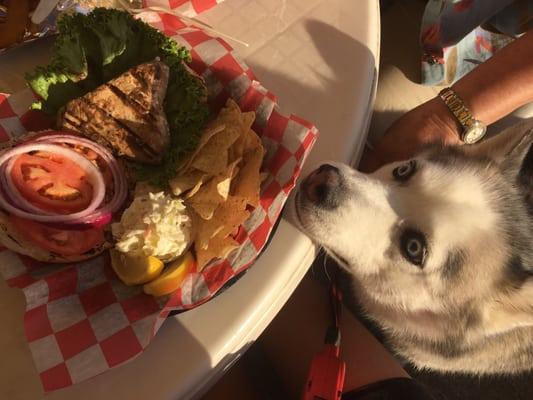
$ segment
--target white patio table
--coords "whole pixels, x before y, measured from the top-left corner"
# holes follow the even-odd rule
[[[320,131],[320,136],[304,168],[304,175],[322,161],[331,160],[353,163],[359,159],[365,141],[374,98],[379,56],[380,21],[378,0],[227,0],[198,17],[218,30],[248,43],[249,47],[231,43],[250,66],[264,86],[277,95],[282,111],[299,115],[314,123]],[[290,223],[290,216],[286,211],[268,248],[241,279],[218,297],[196,309],[169,318],[145,352],[131,362],[90,380],[48,395],[47,400],[142,399],[187,399],[200,397],[248,347],[258,337],[284,304],[307,271],[315,256],[315,249],[310,240]],[[10,289],[0,279],[0,355],[0,399],[32,400],[44,397],[23,333],[22,324],[24,301],[21,291]],[[51,41],[43,40],[0,56],[0,92],[13,92],[24,88],[23,72],[47,61]]]

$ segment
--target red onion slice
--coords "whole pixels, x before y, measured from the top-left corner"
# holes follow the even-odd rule
[[[112,221],[112,214],[119,209],[127,197],[128,193],[128,189],[126,177],[120,166],[110,152],[105,148],[87,139],[74,135],[62,133],[56,134],[48,134],[34,138],[18,147],[36,143],[43,143],[57,145],[62,148],[71,151],[81,157],[85,158],[77,152],[61,145],[66,143],[67,144],[79,145],[93,151],[97,154],[110,170],[113,179],[114,191],[113,196],[108,203],[100,204],[100,207],[93,212],[76,219],[70,219],[65,221],[64,218],[54,218],[54,221],[47,222],[48,225],[63,229],[84,229],[104,226],[108,224]],[[6,171],[6,162],[0,166],[0,184],[7,190],[2,190],[0,194],[10,205],[16,208],[21,208],[25,211],[41,215],[54,215],[31,204],[22,196],[14,184],[11,177],[12,164],[14,163],[14,158],[7,161],[8,167]]]
[[[90,216],[80,220],[80,221],[63,222],[55,223],[47,223],[48,226],[53,227],[58,229],[69,230],[81,230],[95,228],[101,228],[107,225],[112,222],[112,213],[107,212],[101,214],[99,210]]]

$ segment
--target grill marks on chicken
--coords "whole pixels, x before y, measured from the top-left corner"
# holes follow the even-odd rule
[[[103,145],[112,149],[119,155],[144,163],[155,164],[160,162],[170,140],[168,124],[163,109],[163,103],[168,85],[169,69],[164,63],[157,60],[152,62],[142,64],[133,68],[82,97],[69,102],[59,117],[58,125],[63,129],[78,132]]]

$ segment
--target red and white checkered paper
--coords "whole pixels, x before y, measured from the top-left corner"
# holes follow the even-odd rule
[[[143,7],[151,7],[155,6],[167,8],[172,9],[181,13],[188,17],[193,17],[200,13],[208,10],[220,3],[221,3],[225,0],[143,0]]]
[[[220,108],[229,96],[235,99],[243,111],[255,111],[257,115],[253,128],[261,137],[267,152],[262,166],[268,177],[262,184],[260,204],[241,228],[236,238],[241,245],[226,259],[213,262],[200,273],[192,274],[187,277],[179,290],[170,296],[157,299],[144,294],[140,287],[127,287],[119,281],[110,267],[107,253],[87,261],[67,266],[50,266],[0,248],[0,271],[10,286],[21,288],[25,294],[27,303],[24,318],[25,333],[45,391],[50,391],[83,381],[131,359],[143,351],[172,310],[186,310],[206,302],[230,279],[251,265],[264,246],[318,133],[315,127],[297,116],[282,114],[278,108],[275,96],[257,82],[252,72],[226,42],[167,14],[143,13],[140,17],[190,49],[193,59],[192,68],[206,80],[211,103]],[[10,96],[0,95],[0,140],[7,140],[28,131],[47,128],[49,121],[37,111],[27,111],[34,97],[28,90]]]

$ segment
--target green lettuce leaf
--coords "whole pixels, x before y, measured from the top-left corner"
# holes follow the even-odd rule
[[[189,73],[183,63],[191,61],[189,51],[147,24],[122,11],[102,8],[97,8],[87,15],[79,14],[65,15],[58,22],[58,35],[54,44],[50,65],[37,68],[25,76],[29,85],[41,99],[32,106],[54,117],[70,101],[87,93],[106,82],[120,75],[135,66],[159,57],[170,69],[169,83],[164,104],[164,108],[169,124],[171,143],[163,159],[163,164],[158,166],[148,166],[132,163],[132,169],[138,175],[138,179],[148,180],[159,186],[165,186],[174,175],[178,164],[186,153],[194,149],[209,115],[206,90],[201,80]]]

